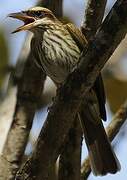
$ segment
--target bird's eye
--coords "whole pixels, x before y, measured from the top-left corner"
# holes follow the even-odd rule
[[[42,17],[44,14],[40,11],[35,11],[34,14],[38,17]]]

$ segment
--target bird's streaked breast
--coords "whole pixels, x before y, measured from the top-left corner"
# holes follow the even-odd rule
[[[53,29],[49,29],[45,31],[43,37],[43,41],[40,41],[40,42],[37,48],[38,48],[39,57],[40,57],[41,64],[45,70],[48,76],[53,80],[58,83],[62,83],[64,81],[68,74],[76,64],[78,62],[79,54],[80,56],[80,51],[75,42],[70,35],[69,32],[64,29],[60,28],[55,28]]]

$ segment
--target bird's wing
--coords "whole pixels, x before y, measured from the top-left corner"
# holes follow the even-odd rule
[[[86,38],[85,37],[79,29],[80,28],[78,28],[74,25],[70,23],[64,25],[65,27],[68,31],[74,40],[81,51],[82,51],[86,44],[88,43]]]
[[[106,111],[105,107],[106,99],[104,87],[104,85],[101,73],[100,73],[95,82],[93,88],[96,93],[96,95],[98,99],[99,106],[101,117],[105,122],[107,118],[106,115]]]
[[[95,82],[93,88],[96,94],[98,101],[100,112],[101,117],[104,121],[106,120],[106,116],[105,103],[106,102],[104,88],[103,82],[102,78],[101,73],[100,73]],[[67,29],[74,40],[81,51],[84,50],[82,49],[86,47],[84,46],[88,44],[87,38],[86,40],[85,36],[82,33],[79,28],[78,28],[74,25],[70,23],[65,25],[64,25],[66,29]]]
[[[105,132],[101,119],[106,120],[105,101],[105,96],[103,83],[102,78],[100,73],[95,82],[93,86],[86,95],[81,108],[80,112],[79,117],[81,121],[83,131],[86,142],[86,144],[88,148],[91,167],[95,175],[104,175],[108,173],[116,173],[119,169],[119,163],[115,155],[112,150],[111,146]],[[85,45],[87,42],[85,38],[78,28],[77,28],[73,25],[68,24],[70,25],[66,25],[66,27],[72,37],[81,51],[85,48]]]

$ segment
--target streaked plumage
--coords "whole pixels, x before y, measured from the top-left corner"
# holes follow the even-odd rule
[[[31,49],[36,61],[36,64],[45,71],[48,76],[54,81],[57,86],[63,83],[68,75],[74,67],[78,62],[80,54],[87,42],[80,30],[71,24],[64,25],[55,17],[51,11],[45,8],[35,7],[23,12],[10,14],[10,17],[17,18],[24,21],[24,26],[19,27],[15,32],[23,30],[29,30],[33,32],[34,36],[31,42]],[[95,175],[104,175],[108,173],[116,173],[119,169],[119,163],[112,149],[107,137],[102,123],[101,118],[106,120],[105,103],[105,99],[103,85],[102,80],[100,75],[96,81],[93,87],[89,92],[85,98],[84,107],[85,109],[80,114],[82,126],[88,149],[90,157],[91,167]],[[86,119],[82,119],[83,116]]]
[[[58,24],[57,26],[53,25],[48,30],[43,33],[43,39],[42,41],[38,41],[38,38],[34,37],[33,41],[35,41],[31,44],[36,44],[36,53],[41,57],[37,58],[40,60],[39,65],[44,69],[46,73],[56,84],[60,84],[64,81],[68,74],[76,64],[78,61],[79,56],[80,54],[80,50],[68,31],[66,26],[61,25],[63,24]],[[42,33],[39,35],[42,36]],[[64,33],[64,37],[63,35]],[[71,46],[71,50],[70,48]]]

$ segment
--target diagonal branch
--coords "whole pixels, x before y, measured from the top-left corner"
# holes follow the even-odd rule
[[[18,62],[16,69],[16,80],[18,80],[18,86],[17,101],[14,114],[13,117],[13,121],[7,137],[7,139],[3,150],[2,155],[0,158],[0,179],[4,180],[8,179],[9,180],[14,179],[15,175],[21,164],[23,155],[24,155],[24,151],[28,140],[29,133],[31,129],[32,124],[35,112],[37,108],[37,105],[42,93],[44,83],[46,76],[44,72],[36,67],[31,51],[28,57],[24,56],[24,47],[21,53],[21,56],[23,56],[23,59]],[[54,8],[56,4],[54,3],[57,1],[53,0],[55,1],[49,1],[48,6],[49,10]],[[57,6],[55,9],[56,13],[60,9],[62,8]],[[41,4],[48,2],[47,0],[43,0]],[[25,45],[25,51],[28,47],[29,46]]]
[[[65,83],[58,92],[56,98],[44,124],[43,128],[40,134],[35,151],[34,152],[17,175],[17,179],[24,179],[28,177],[27,179],[31,179],[41,177],[46,180],[48,176],[48,170],[51,164],[56,161],[60,153],[61,147],[70,128],[74,118],[79,109],[82,99],[82,97],[86,94],[93,84],[100,71],[103,67],[118,45],[125,36],[127,32],[127,0],[117,0],[117,1],[103,23],[96,35],[94,39],[88,45],[87,49],[80,58],[80,62],[78,66],[68,77]]]
[[[66,138],[64,147],[62,149],[62,153],[60,155],[59,162],[59,166],[58,179],[61,180],[75,180],[80,179],[81,175],[80,173],[81,165],[81,155],[82,137],[82,133],[80,123],[78,118],[76,115],[75,121],[74,119],[73,125],[70,129],[68,135],[67,133],[67,138]]]
[[[100,26],[102,22],[104,15],[106,5],[107,1],[108,0],[88,0],[87,6],[86,8],[84,20],[85,20],[82,25],[82,31],[85,35],[87,40],[88,40],[94,37],[95,34],[97,30]]]
[[[23,71],[23,75],[18,84],[17,103],[16,102],[15,112],[13,116],[13,121],[8,134],[6,142],[3,149],[2,156],[0,160],[0,179],[4,180],[7,179],[9,180],[12,179],[19,167],[22,161],[22,157],[26,146],[29,134],[31,128],[34,115],[38,102],[40,95],[41,97],[43,85],[45,78],[45,74],[42,74],[41,70],[38,70],[34,63],[33,58],[32,56],[29,56],[26,63]],[[33,73],[33,72],[37,72],[38,73]]]
[[[69,132],[69,135],[72,131],[71,130],[73,129],[74,138],[70,138],[70,136],[67,136],[67,142],[66,142],[61,155],[60,154],[59,163],[59,180],[63,180],[64,179],[68,180],[71,179],[75,180],[80,179],[81,175],[80,174],[80,167],[79,158],[81,162],[81,155],[80,157],[81,149],[81,145],[82,135],[80,125],[78,125],[80,123],[79,120],[78,118],[77,120],[77,127],[73,126]],[[95,35],[96,32],[102,21],[107,0],[94,1],[96,0],[89,0],[88,3],[85,15],[85,19],[82,28],[82,30],[87,39],[88,40]],[[83,113],[80,114],[82,121],[85,121],[86,117],[85,116],[85,110],[86,108],[82,102],[82,109]],[[75,119],[74,123],[76,121]]]
[[[112,141],[118,133],[119,132],[121,127],[124,123],[127,118],[127,101],[125,101],[125,102],[120,108],[115,115],[110,123],[106,129],[108,137],[109,137],[110,141]],[[88,156],[83,163],[82,166],[81,171],[82,175],[82,179],[85,180],[87,179],[91,171],[90,164]]]
[[[103,19],[106,5],[107,1],[108,0],[97,0],[99,1],[92,0],[88,0],[87,7],[85,11],[85,15],[83,23],[81,29],[83,33],[86,37],[88,41],[91,39],[93,39],[94,36],[101,24]],[[82,102],[82,106],[81,110],[82,112],[80,114],[82,121],[86,122],[84,121],[86,120],[85,113],[85,109],[86,109],[84,105],[83,104]],[[89,168],[90,164],[88,164],[89,160],[90,159],[87,159],[84,168],[85,166],[87,178],[89,175]],[[103,91],[103,89],[100,89],[100,91]],[[102,74],[98,75],[101,76],[101,75]],[[99,96],[101,96],[100,93]]]

